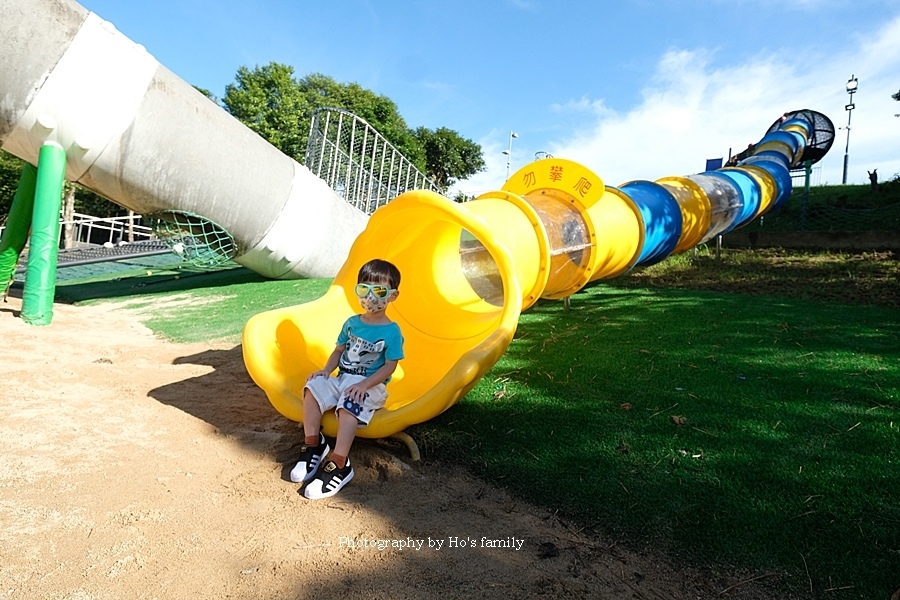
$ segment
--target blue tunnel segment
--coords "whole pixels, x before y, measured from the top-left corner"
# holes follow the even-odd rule
[[[780,161],[769,156],[759,156],[753,155],[738,166],[756,166],[765,170],[776,180],[777,193],[773,201],[771,209],[779,208],[789,199],[792,192],[792,181],[789,169]]]
[[[638,265],[652,265],[671,255],[682,233],[682,213],[674,196],[661,185],[648,181],[634,181],[622,185],[619,189],[633,200],[642,215],[645,228],[645,241],[637,262]]]
[[[830,120],[820,113],[806,109],[786,113],[767,131],[759,142],[735,157],[724,168],[682,177],[665,177],[654,182],[640,180],[626,182],[613,190],[630,200],[643,219],[644,240],[632,268],[655,264],[672,254],[683,252],[710,239],[746,225],[768,212],[785,205],[793,190],[790,169],[819,160],[828,151],[834,138],[834,128]],[[682,193],[689,186],[692,193]]]

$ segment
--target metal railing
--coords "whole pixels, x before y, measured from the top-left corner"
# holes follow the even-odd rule
[[[141,215],[131,215],[119,217],[96,217],[75,212],[71,220],[60,220],[60,242],[70,241],[70,246],[95,245],[131,243],[156,239],[156,235],[149,227],[139,224],[141,220]],[[5,227],[0,227],[1,237]],[[64,235],[67,231],[71,232],[69,236]]]
[[[416,189],[426,189],[440,193],[440,187],[420,171],[365,120],[345,110],[333,108],[322,108],[313,113],[304,164],[349,203],[367,214],[371,214],[379,207],[406,191]]]
[[[60,220],[60,240],[70,239],[74,245],[91,244],[96,245],[128,243],[151,240],[157,238],[151,228],[140,224],[142,215],[132,215],[105,218],[76,213],[71,221]],[[63,235],[69,227],[72,233],[70,237]]]

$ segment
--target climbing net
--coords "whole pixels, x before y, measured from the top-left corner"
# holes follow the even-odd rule
[[[237,253],[238,248],[233,237],[223,228],[209,219],[192,213],[179,211],[163,211],[143,216],[162,242],[174,252],[192,264],[199,267],[212,267],[219,266],[231,260]]]
[[[873,208],[856,208],[815,204],[805,205],[803,198],[799,195],[789,201],[793,206],[787,206],[764,217],[757,227],[765,229],[787,231],[890,232],[900,231],[900,203]]]

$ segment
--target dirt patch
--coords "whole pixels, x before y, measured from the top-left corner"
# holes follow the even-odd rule
[[[357,476],[336,498],[316,502],[304,500],[287,476],[299,441],[299,428],[279,415],[245,373],[240,348],[229,345],[173,344],[156,339],[129,311],[102,305],[79,307],[56,305],[52,326],[32,327],[17,318],[22,300],[14,298],[0,306],[0,332],[8,347],[0,367],[3,378],[0,465],[0,599],[244,598],[249,599],[319,598],[363,594],[368,598],[608,598],[612,599],[783,598],[765,586],[783,586],[779,575],[764,573],[730,573],[683,569],[652,552],[630,552],[612,541],[583,535],[544,509],[526,505],[498,488],[449,465],[410,461],[403,446],[360,440],[353,450]]]

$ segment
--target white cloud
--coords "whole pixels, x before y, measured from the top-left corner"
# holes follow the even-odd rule
[[[598,100],[591,100],[586,95],[576,100],[571,100],[562,104],[552,104],[550,108],[553,113],[592,113],[599,116],[605,115],[613,112],[606,107],[602,99]]]
[[[866,32],[835,45],[841,49],[830,55],[764,53],[742,63],[725,65],[715,49],[673,49],[662,55],[640,93],[640,103],[625,111],[612,110],[603,97],[586,95],[548,106],[547,120],[570,122],[575,133],[532,148],[528,130],[518,132],[523,136],[513,143],[512,173],[533,159],[534,150],[548,150],[552,155],[574,160],[592,169],[610,186],[636,179],[654,180],[671,175],[686,175],[704,171],[706,159],[725,158],[760,140],[770,125],[786,111],[805,109],[820,111],[832,120],[837,133],[830,153],[814,167],[813,184],[841,184],[846,133],[847,113],[843,108],[849,99],[844,85],[852,74],[859,78],[859,91],[855,94],[849,154],[848,182],[868,183],[867,172],[877,168],[881,181],[900,173],[900,119],[892,116],[900,111],[900,104],[890,97],[900,89],[900,17],[895,17],[876,32]],[[472,196],[501,188],[506,178],[507,130],[493,129],[479,139],[488,170],[454,186],[449,196],[460,190]],[[539,130],[543,124],[536,122],[530,125]]]
[[[550,153],[584,163],[612,186],[634,179],[654,180],[668,175],[685,175],[702,171],[708,158],[727,157],[730,148],[734,154],[760,139],[768,128],[784,111],[809,108],[826,114],[838,128],[846,125],[847,114],[843,108],[849,98],[843,86],[852,73],[859,78],[859,92],[855,95],[850,142],[848,182],[867,183],[867,171],[877,167],[883,180],[900,171],[900,119],[892,116],[900,111],[900,104],[890,98],[900,87],[900,16],[887,23],[880,31],[859,36],[858,43],[832,56],[809,57],[761,55],[746,63],[729,66],[717,66],[717,56],[712,51],[675,49],[660,57],[655,73],[642,91],[642,102],[626,112],[618,113],[605,109],[603,99],[583,97],[552,109],[573,111],[589,109],[581,133],[551,144]],[[820,183],[841,183],[846,130],[838,130],[832,150],[821,162]]]

